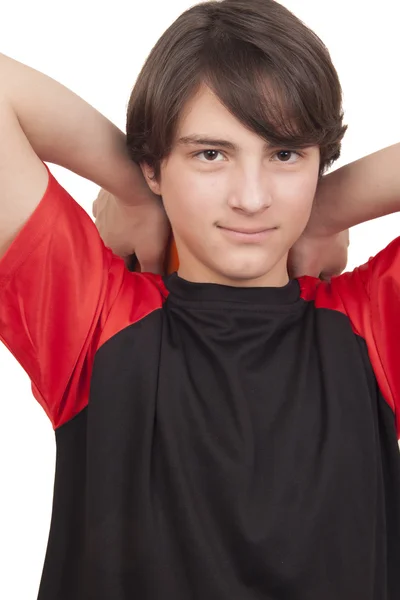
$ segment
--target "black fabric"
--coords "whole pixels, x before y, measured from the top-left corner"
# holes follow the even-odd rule
[[[89,407],[56,432],[58,452],[53,521],[39,600],[259,600],[398,600],[400,596],[400,462],[393,414],[378,390],[364,341],[353,333],[347,317],[303,301],[296,281],[283,288],[238,289],[207,284],[191,284],[174,275],[165,282],[170,292],[165,306],[111,338],[96,354]]]

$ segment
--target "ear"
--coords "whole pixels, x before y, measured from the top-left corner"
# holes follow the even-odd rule
[[[161,189],[160,182],[156,179],[155,175],[154,168],[144,162],[140,164],[142,172],[147,183],[152,192],[157,195],[161,195]]]

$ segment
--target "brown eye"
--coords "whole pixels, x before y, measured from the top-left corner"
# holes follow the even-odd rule
[[[298,152],[293,150],[283,150],[276,152],[275,157],[278,161],[279,162],[283,163],[292,164],[296,163],[301,156],[302,155]]]
[[[211,149],[209,150],[204,150],[194,156],[203,162],[219,162],[225,158],[221,152],[221,151]]]
[[[288,162],[292,154],[292,151],[283,150],[285,151],[280,151],[278,154],[281,160],[281,162]]]
[[[209,161],[214,161],[217,156],[218,156],[219,152],[215,150],[207,150],[202,153],[205,158]]]

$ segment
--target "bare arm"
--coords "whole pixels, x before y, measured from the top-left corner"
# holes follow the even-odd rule
[[[0,256],[5,251],[19,230],[34,210],[42,197],[47,185],[47,172],[41,161],[48,161],[62,166],[92,181],[111,192],[123,202],[130,205],[137,203],[143,204],[143,199],[148,193],[147,186],[138,167],[131,161],[126,151],[124,134],[96,110],[68,89],[50,78],[1,54],[0,55]],[[143,197],[139,193],[143,189]]]
[[[395,144],[349,164],[324,177],[321,182],[317,191],[314,210],[307,229],[310,234],[326,236],[333,235],[360,223],[399,211],[400,207],[400,144]]]

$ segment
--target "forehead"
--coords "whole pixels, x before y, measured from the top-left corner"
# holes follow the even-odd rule
[[[273,148],[284,147],[292,147],[296,145],[289,139],[282,139],[277,141],[273,138],[269,139],[259,134],[247,127],[231,112],[227,109],[212,89],[203,83],[200,88],[186,104],[177,125],[173,145],[175,150],[185,138],[198,138],[210,140],[224,140],[225,142],[215,145],[224,145],[236,149],[240,149],[251,152],[258,151],[266,146]],[[308,156],[315,155],[319,159],[320,149],[318,145],[310,144],[302,147]],[[269,102],[276,102],[276,95],[270,95]],[[209,145],[205,143],[200,145]]]
[[[247,135],[253,135],[222,103],[212,90],[205,85],[202,85],[197,92],[188,102],[184,108],[178,124],[176,138],[178,139],[182,137],[194,134],[207,132],[214,134],[219,134],[242,135],[247,133]]]

